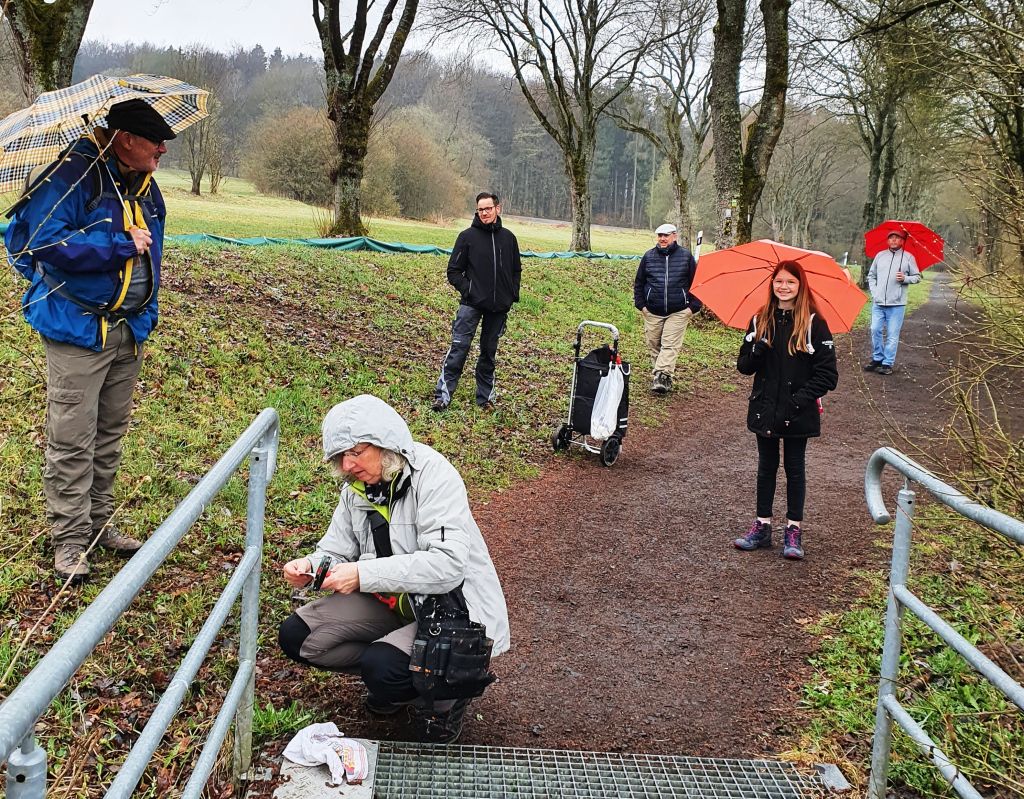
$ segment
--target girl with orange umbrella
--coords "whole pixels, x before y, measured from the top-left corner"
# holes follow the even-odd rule
[[[783,260],[774,267],[765,302],[750,322],[738,356],[737,367],[742,374],[755,376],[748,409],[747,426],[756,436],[758,451],[756,517],[747,533],[733,542],[736,547],[746,551],[771,547],[773,507],[782,439],[783,463],[787,481],[787,511],[782,556],[791,559],[802,559],[804,555],[801,529],[806,491],[805,456],[808,438],[820,435],[820,412],[818,400],[838,384],[838,375],[834,346],[829,326],[819,313],[807,284],[806,272],[797,260]]]

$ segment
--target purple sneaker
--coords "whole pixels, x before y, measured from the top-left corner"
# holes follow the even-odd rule
[[[800,560],[804,558],[804,551],[802,547],[802,535],[800,526],[790,524],[784,529],[784,544],[782,554],[783,557],[789,559]]]
[[[734,540],[734,546],[739,549],[747,551],[751,551],[759,548],[770,548],[772,545],[772,529],[770,523],[765,523],[755,519],[747,533],[742,537]]]

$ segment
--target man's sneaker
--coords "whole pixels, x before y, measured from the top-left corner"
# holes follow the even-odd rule
[[[892,365],[882,365],[875,371],[880,375],[892,375],[894,371]]]
[[[413,706],[412,718],[414,730],[417,740],[423,743],[448,744],[454,743],[461,734],[465,715],[470,699],[458,699],[448,711],[442,712],[430,709]]]
[[[747,551],[751,551],[759,548],[770,548],[772,545],[772,529],[770,523],[765,523],[755,519],[747,533],[742,537],[734,540],[734,546],[739,549]]]
[[[435,412],[441,413],[447,410],[449,403],[446,402],[439,398],[435,399],[430,408]]]
[[[784,544],[782,553],[783,557],[789,559],[800,560],[804,558],[804,552],[802,546],[802,535],[800,526],[791,524],[786,527],[784,531]]]
[[[86,547],[76,544],[56,544],[55,549],[55,574],[62,583],[70,579],[71,585],[78,585],[86,580],[90,572],[89,564],[86,558]]]
[[[672,376],[666,373],[662,373],[662,380],[664,384],[666,392],[672,389]]]
[[[867,372],[876,371],[882,366],[882,362],[880,361],[873,360],[863,365],[863,371]]]
[[[123,534],[116,527],[108,526],[102,533],[97,541],[98,545],[119,555],[129,557],[142,547],[143,542],[139,540]]]
[[[401,710],[404,706],[403,704],[386,702],[375,697],[370,693],[364,699],[364,708],[371,714],[377,716],[390,716],[395,714]]]
[[[651,388],[652,392],[659,394],[665,394],[668,390],[668,384],[665,379],[668,376],[659,371],[655,373]]]

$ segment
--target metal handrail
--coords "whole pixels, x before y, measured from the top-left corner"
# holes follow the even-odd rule
[[[970,782],[903,707],[895,695],[898,678],[902,635],[901,625],[904,610],[908,610],[920,619],[979,673],[1024,711],[1024,688],[958,633],[933,610],[907,589],[915,492],[908,487],[913,480],[939,501],[961,515],[1024,545],[1024,522],[973,501],[894,448],[877,449],[868,460],[865,476],[865,496],[868,508],[876,524],[884,524],[893,520],[882,499],[881,476],[886,464],[907,477],[905,485],[898,493],[880,680],[868,791],[868,799],[886,799],[893,720],[903,729],[922,753],[929,757],[945,779],[963,799],[982,799]]]
[[[212,769],[229,725],[226,721],[233,713],[236,730],[233,764],[236,777],[250,766],[260,576],[266,490],[275,468],[279,437],[279,418],[275,409],[265,408],[42,659],[0,706],[0,764],[7,760],[6,796],[10,799],[41,799],[46,793],[46,754],[34,741],[34,725],[224,485],[248,457],[249,471],[245,553],[187,654],[107,793],[108,797],[130,797],[152,755],[183,700],[186,691],[235,602],[241,594],[238,670],[183,797],[198,797]]]

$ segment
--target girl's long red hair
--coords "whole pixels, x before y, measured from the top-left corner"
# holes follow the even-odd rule
[[[807,352],[807,332],[811,319],[811,314],[818,312],[807,286],[806,275],[798,261],[780,261],[774,269],[768,284],[768,298],[757,314],[756,330],[755,334],[758,339],[762,338],[774,345],[775,323],[775,313],[778,308],[778,300],[773,289],[773,281],[779,273],[785,271],[797,278],[800,284],[793,311],[794,323],[787,347],[789,354],[793,355],[798,351]]]

